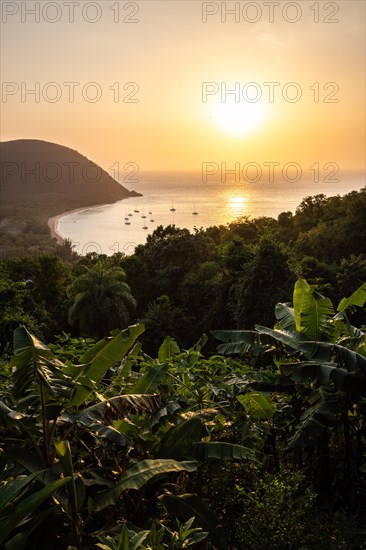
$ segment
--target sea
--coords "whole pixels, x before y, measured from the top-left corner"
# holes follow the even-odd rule
[[[111,255],[117,252],[132,254],[138,244],[144,244],[148,236],[159,226],[175,225],[180,228],[187,228],[191,231],[216,225],[225,225],[244,217],[251,219],[264,216],[276,218],[282,212],[295,211],[303,198],[322,193],[327,196],[342,195],[365,187],[365,175],[361,173],[348,173],[337,178],[323,177],[321,181],[315,181],[315,174],[309,174],[296,181],[261,179],[257,181],[243,181],[235,175],[202,178],[202,173],[179,173],[141,173],[135,182],[120,182],[127,188],[141,193],[142,197],[133,197],[111,204],[87,208],[60,217],[57,226],[58,233],[71,241],[75,250],[83,255],[89,252]]]

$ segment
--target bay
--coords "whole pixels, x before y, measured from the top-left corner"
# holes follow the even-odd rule
[[[322,193],[328,196],[343,195],[353,190],[360,190],[365,184],[364,176],[359,173],[345,175],[337,181],[326,181],[314,182],[310,175],[296,182],[280,181],[271,182],[263,180],[255,182],[242,181],[236,182],[233,176],[223,182],[218,179],[208,178],[208,182],[203,182],[200,173],[143,173],[136,183],[123,182],[124,186],[142,193],[141,197],[126,199],[113,204],[88,208],[60,217],[57,226],[58,233],[63,237],[71,240],[76,251],[83,255],[90,251],[110,255],[116,252],[132,253],[137,245],[145,243],[148,234],[152,233],[159,225],[166,226],[170,224],[191,230],[217,225],[224,225],[244,216],[252,219],[261,216],[277,217],[281,212],[288,211],[294,212],[304,197]]]

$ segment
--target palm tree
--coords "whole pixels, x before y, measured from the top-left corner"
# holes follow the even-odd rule
[[[75,299],[69,310],[69,323],[74,324],[78,323],[82,336],[93,336],[100,339],[107,335],[113,329],[127,327],[136,306],[136,301],[131,293],[130,288],[126,282],[126,275],[121,267],[107,267],[101,262],[97,262],[93,267],[82,266],[85,272],[75,279],[69,288],[69,293]]]

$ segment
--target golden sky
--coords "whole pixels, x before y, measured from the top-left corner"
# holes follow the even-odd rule
[[[122,170],[125,163],[135,163],[143,170],[201,170],[202,163],[226,163],[228,168],[236,163],[298,163],[305,171],[314,164],[336,163],[342,169],[364,169],[365,156],[365,4],[362,0],[324,1],[211,2],[168,0],[131,2],[102,0],[98,2],[80,0],[76,2],[2,2],[1,74],[2,86],[1,109],[1,140],[36,138],[63,144],[79,151],[106,169],[118,163]]]

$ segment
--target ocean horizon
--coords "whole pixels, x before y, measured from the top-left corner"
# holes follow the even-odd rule
[[[259,181],[235,181],[235,174],[231,175],[222,182],[220,174],[207,177],[207,181],[202,181],[202,174],[193,172],[178,173],[166,172],[139,174],[134,181],[119,182],[124,186],[141,193],[142,197],[133,197],[110,204],[91,207],[60,216],[57,223],[57,231],[62,238],[70,240],[77,252],[84,255],[90,251],[110,255],[116,252],[132,254],[137,244],[144,244],[148,235],[152,233],[158,226],[174,225],[192,231],[196,228],[205,228],[215,225],[226,225],[242,217],[255,218],[266,216],[276,218],[282,212],[290,211],[294,213],[304,197],[322,193],[327,196],[343,195],[355,190],[359,191],[365,184],[365,176],[361,173],[349,173],[338,179],[329,177],[327,181],[314,181],[313,174],[308,174],[297,181],[272,180],[263,178]]]

